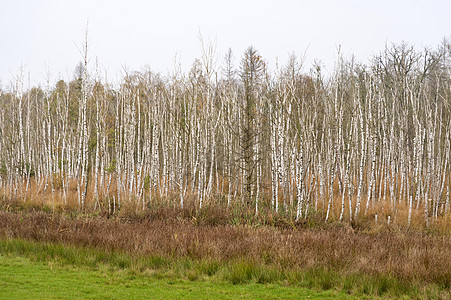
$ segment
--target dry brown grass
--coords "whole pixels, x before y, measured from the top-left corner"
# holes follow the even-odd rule
[[[426,224],[422,202],[417,210],[415,204],[413,208],[410,226],[408,222],[408,207],[406,199],[397,200],[396,213],[382,184],[382,196],[380,200],[378,191],[371,203],[368,213],[364,214],[367,199],[367,195],[362,195],[360,213],[357,219],[350,222],[349,211],[349,202],[346,194],[343,222],[350,224],[355,228],[362,229],[362,226],[367,229],[379,228],[384,224],[392,223],[396,226],[421,231],[429,232],[433,231],[442,234],[451,234],[451,211],[447,214],[440,212],[437,219],[430,215],[428,228]],[[254,215],[254,203],[248,204],[239,197],[232,199],[232,208],[227,208],[227,197],[224,193],[227,189],[226,185],[227,179],[219,178],[219,193],[213,192],[211,196],[204,199],[204,206],[210,206],[221,207],[225,214],[229,214],[229,220],[235,218],[233,224],[273,224],[295,219],[296,215],[296,190],[291,190],[292,205],[289,209],[284,205],[290,203],[289,199],[283,199],[282,190],[279,194],[279,213],[275,213],[271,206],[271,200],[270,193],[264,193],[259,202],[259,213],[257,221]],[[121,206],[117,201],[117,186],[114,178],[112,178],[109,190],[105,192],[100,192],[99,209],[94,200],[94,184],[92,179],[88,186],[86,202],[84,212],[90,212],[94,211],[112,214],[114,209],[113,201],[116,201],[116,212],[120,211],[120,214],[126,214],[147,213],[142,211],[142,199],[146,201],[145,210],[166,207],[180,207],[179,190],[169,191],[168,195],[160,195],[158,189],[154,190],[152,194],[152,201],[149,202],[148,190],[144,192],[143,199],[121,193]],[[44,189],[45,184],[38,185],[37,180],[31,179],[28,191],[25,191],[24,186],[17,188],[23,192],[12,195],[10,186],[0,188],[0,199],[6,200],[21,201],[28,205],[45,206],[57,211],[80,210],[79,199],[76,180],[70,180],[65,199],[63,196],[62,183],[57,175],[53,194],[49,185]],[[316,199],[308,199],[310,203],[308,218],[304,222],[315,227],[320,226],[324,223],[326,214],[323,208],[327,206],[328,196],[329,191],[326,187],[323,199],[318,199],[318,211],[313,210]],[[338,178],[333,183],[334,195],[328,222],[336,222],[340,217],[342,196],[339,191]],[[198,210],[199,202],[196,192],[192,193],[189,188],[183,202],[187,208]],[[354,214],[357,200],[355,193],[352,197],[352,210]],[[270,182],[264,182],[263,186],[270,187]],[[60,183],[56,184],[59,179]],[[316,193],[311,196],[315,197]]]
[[[227,224],[230,216],[213,207],[205,213],[210,219],[196,213],[194,207],[182,209],[162,208],[140,216],[126,214],[110,219],[100,216],[85,216],[74,213],[67,215],[40,211],[36,208],[25,211],[0,211],[0,239],[18,238],[35,241],[54,242],[141,254],[159,255],[176,258],[211,259],[224,262],[239,259],[249,260],[259,264],[275,266],[282,270],[311,269],[325,269],[348,274],[390,275],[408,281],[438,284],[446,289],[451,288],[451,236],[436,236],[387,227],[369,232],[357,232],[351,227],[336,223],[324,228],[310,229],[302,228],[302,224],[292,224],[282,223],[280,227],[264,226],[259,228],[246,226],[234,226]]]

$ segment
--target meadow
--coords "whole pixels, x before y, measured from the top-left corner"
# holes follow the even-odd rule
[[[178,297],[178,292],[194,297],[206,288],[212,296],[230,298],[250,296],[254,298],[285,298],[315,296],[322,298],[326,296],[336,297],[431,298],[445,299],[450,296],[451,276],[451,237],[442,231],[426,232],[383,224],[375,225],[373,220],[353,226],[337,222],[326,223],[293,222],[277,214],[271,222],[248,224],[243,218],[213,206],[207,206],[202,210],[161,207],[141,212],[129,211],[114,215],[80,212],[75,209],[52,211],[51,207],[9,201],[0,212],[0,240],[1,266],[5,271],[2,279],[5,291],[20,298],[10,282],[36,289],[33,293],[51,293],[45,286],[53,286],[52,279],[44,274],[53,268],[68,278],[57,283],[72,286],[66,294],[54,294],[63,297],[95,297],[112,295],[120,297],[120,290],[125,286],[137,287],[132,297],[141,297],[146,290],[154,290],[155,286],[175,284],[172,294],[161,294],[161,297]],[[78,294],[70,280],[86,282],[88,294]],[[81,280],[80,276],[90,278],[94,280]],[[23,269],[25,274],[18,272],[13,269]],[[26,270],[36,275],[28,277]],[[79,274],[71,277],[67,273]]]

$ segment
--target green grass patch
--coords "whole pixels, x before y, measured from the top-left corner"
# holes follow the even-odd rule
[[[347,298],[351,297],[364,298],[373,297],[406,298],[446,298],[450,296],[450,291],[441,285],[415,283],[388,275],[351,274],[323,268],[300,269],[269,263],[262,263],[249,257],[243,257],[222,261],[211,258],[197,259],[186,257],[179,258],[147,255],[139,255],[123,252],[94,248],[13,239],[0,241],[0,290],[0,297],[4,295],[19,298],[26,295],[32,298],[50,297],[54,291],[57,298],[92,298],[121,298],[122,289],[130,288],[130,294],[125,293],[124,296],[140,298],[150,297],[175,298],[184,296],[183,291],[187,292],[195,298],[234,298],[239,297],[272,298],[327,297]],[[159,287],[158,283],[172,286],[167,290]],[[208,289],[209,293],[198,295],[204,289]],[[20,294],[29,288],[31,294]],[[87,287],[78,291],[75,286]],[[67,289],[67,295],[59,289]],[[150,291],[150,295],[145,294]]]
[[[345,299],[346,295],[331,291],[320,292],[298,287],[282,286],[277,284],[265,285],[258,284],[234,285],[226,282],[190,280],[165,278],[159,278],[154,276],[134,275],[118,270],[110,270],[102,268],[97,269],[75,266],[62,266],[49,262],[38,262],[22,257],[16,257],[0,255],[0,299],[67,299],[76,298],[91,299],[95,298],[116,299],[227,299],[243,298],[262,299],[298,299],[302,298],[317,299]]]

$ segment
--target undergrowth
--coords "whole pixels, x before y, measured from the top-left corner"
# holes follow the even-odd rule
[[[255,214],[255,209],[239,202],[234,203],[227,207],[216,201],[206,202],[202,208],[198,208],[194,201],[187,201],[184,207],[167,205],[167,203],[159,202],[143,210],[132,203],[124,205],[113,213],[105,207],[98,209],[89,206],[82,211],[75,205],[58,205],[54,207],[48,204],[25,200],[8,200],[2,199],[0,206],[0,211],[19,212],[34,212],[55,213],[73,218],[80,217],[98,217],[118,219],[127,221],[152,220],[167,220],[188,221],[195,225],[207,225],[212,226],[225,225],[240,226],[263,227],[268,226],[283,229],[317,229],[346,228],[355,232],[375,233],[382,232],[415,232],[421,234],[440,236],[451,236],[451,215],[442,217],[425,227],[421,221],[412,224],[408,226],[402,222],[375,222],[375,214],[361,215],[351,221],[340,221],[332,216],[328,222],[324,222],[324,212],[320,210],[309,209],[303,219],[295,220],[295,216],[281,209],[277,213],[268,206],[262,205],[259,213]]]
[[[201,209],[188,205],[182,208],[164,206],[149,208],[143,211],[124,207],[115,214],[109,214],[104,211],[83,211],[62,207],[54,209],[25,202],[4,202],[0,210],[0,254],[24,255],[39,261],[53,261],[65,265],[78,265],[94,268],[104,265],[111,268],[148,276],[183,278],[193,281],[210,279],[238,284],[257,283],[275,283],[299,286],[321,290],[335,289],[353,295],[424,298],[446,298],[451,296],[451,239],[445,223],[439,227],[419,230],[381,223],[375,224],[370,216],[358,218],[351,224],[335,221],[324,223],[320,213],[309,212],[310,218],[296,222],[288,215],[270,213],[259,215],[236,206],[226,210],[216,205],[206,205]]]

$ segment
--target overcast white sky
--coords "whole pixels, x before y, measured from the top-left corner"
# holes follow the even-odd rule
[[[147,64],[152,70],[166,74],[174,69],[174,57],[178,55],[183,71],[188,70],[196,57],[200,57],[199,30],[206,39],[216,40],[220,63],[229,46],[234,53],[237,66],[244,50],[252,44],[270,65],[274,65],[277,57],[281,65],[285,63],[289,53],[293,52],[301,57],[307,49],[304,71],[308,71],[315,59],[320,60],[326,68],[331,69],[337,54],[337,45],[341,45],[343,54],[349,57],[352,53],[360,60],[365,62],[374,54],[384,49],[386,43],[405,41],[413,44],[419,48],[426,46],[436,47],[444,37],[451,37],[451,0],[385,0],[365,1],[351,0],[335,1],[331,0],[291,1],[287,0],[265,1],[230,0],[226,1],[182,1],[168,0],[150,1],[78,0],[74,1],[54,0],[0,0],[0,80],[5,86],[12,77],[17,75],[22,64],[34,82],[44,83],[47,69],[53,79],[72,77],[75,65],[82,59],[77,46],[82,45],[87,19],[89,23],[89,41],[91,62],[97,57],[100,65],[114,81],[124,65],[130,70],[139,70]]]

